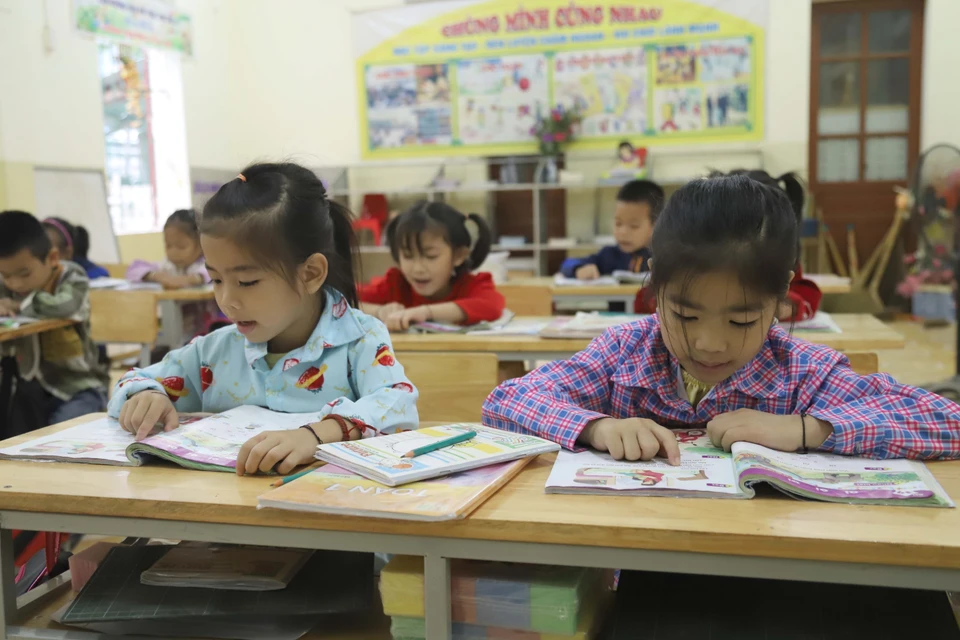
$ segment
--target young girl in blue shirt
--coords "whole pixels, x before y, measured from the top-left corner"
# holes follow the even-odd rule
[[[221,412],[247,403],[283,412],[322,412],[321,420],[297,429],[260,434],[243,445],[236,464],[237,474],[276,471],[282,474],[312,460],[317,445],[418,426],[417,392],[394,357],[389,335],[383,324],[358,310],[352,256],[356,246],[347,210],[327,198],[321,182],[311,171],[292,163],[252,165],[222,187],[205,206],[199,227],[203,253],[220,309],[234,323],[169,354],[158,364],[128,372],[117,384],[108,412],[140,440],[161,423],[166,431],[178,427],[178,412]]]

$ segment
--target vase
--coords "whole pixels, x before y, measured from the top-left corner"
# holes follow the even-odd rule
[[[554,156],[545,156],[541,171],[540,182],[545,183],[558,183],[558,173],[557,158]]]

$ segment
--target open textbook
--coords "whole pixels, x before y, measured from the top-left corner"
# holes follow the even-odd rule
[[[410,332],[419,333],[470,333],[478,331],[491,331],[495,332],[507,326],[515,316],[514,312],[507,309],[502,314],[500,318],[491,322],[481,322],[470,325],[460,325],[431,321],[427,321],[421,322],[411,325]]]
[[[163,458],[187,468],[216,471],[233,471],[238,453],[243,443],[262,432],[291,429],[320,420],[320,413],[281,413],[255,406],[241,406],[222,413],[203,417],[184,415],[180,417],[180,427],[169,432],[159,432],[139,442],[121,428],[118,422],[109,418],[100,418],[16,445],[0,449],[0,459],[26,459],[131,466],[139,466],[153,458]]]
[[[577,453],[561,451],[546,483],[546,493],[572,493],[735,498],[754,498],[754,483],[765,482],[793,497],[843,503],[952,507],[953,502],[922,463],[905,459],[877,460],[818,453],[801,454],[780,452],[752,443],[735,443],[730,453],[714,447],[702,428],[675,431],[681,451],[681,466],[674,467],[659,459],[647,462],[614,461],[609,455],[588,451]]]
[[[504,431],[470,423],[462,423],[427,428],[360,440],[318,445],[316,457],[383,484],[393,486],[444,476],[489,465],[520,459],[558,450],[559,445],[534,436]],[[476,431],[474,439],[410,458],[403,456],[412,450],[460,434],[466,430]]]

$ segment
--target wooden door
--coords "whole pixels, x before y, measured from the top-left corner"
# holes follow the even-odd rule
[[[923,0],[862,0],[813,4],[812,17],[809,170],[811,192],[844,256],[846,256],[847,225],[854,225],[861,265],[880,241],[894,217],[894,186],[905,186],[919,155],[923,9]]]

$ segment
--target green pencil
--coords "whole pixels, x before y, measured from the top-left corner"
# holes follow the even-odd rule
[[[306,475],[317,469],[319,467],[313,466],[309,468],[291,475],[280,478],[271,484],[272,487],[279,487],[283,485]]]
[[[471,430],[435,442],[412,450],[405,453],[403,457],[407,458],[411,458],[428,453],[473,439],[478,434]]]

